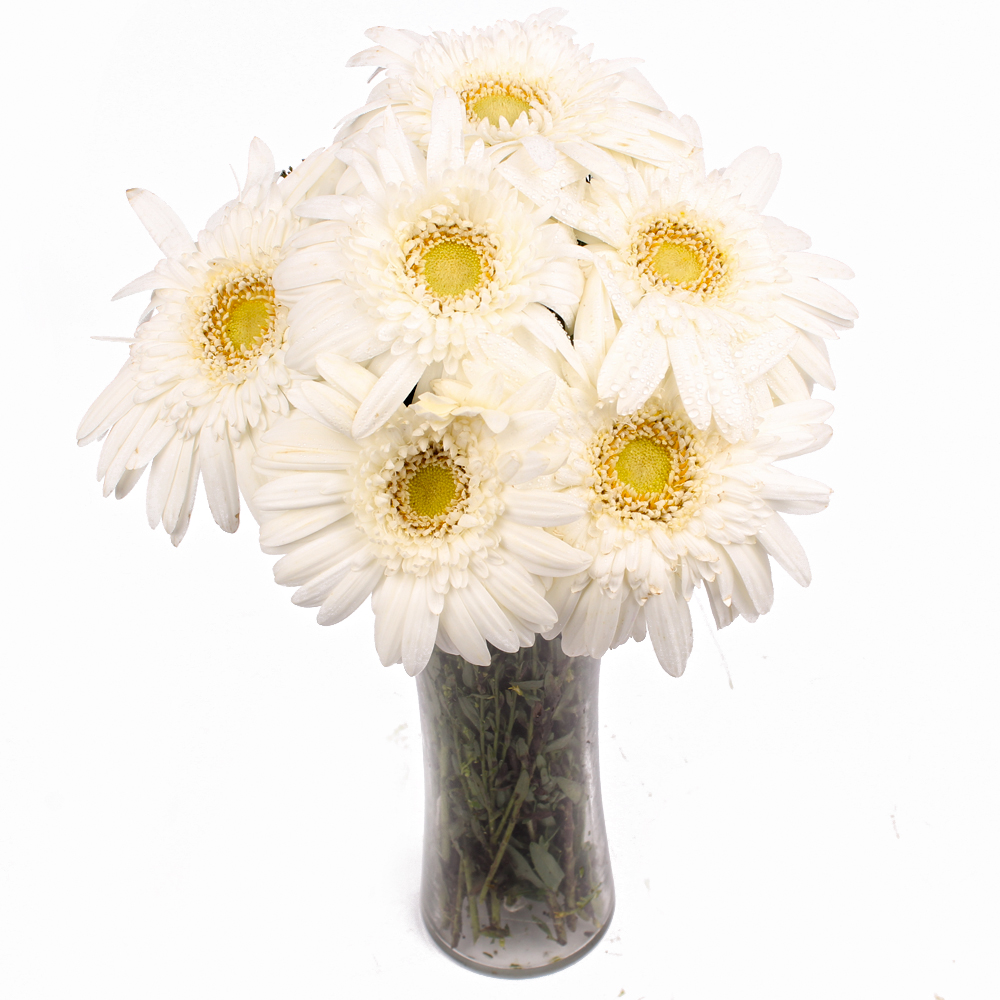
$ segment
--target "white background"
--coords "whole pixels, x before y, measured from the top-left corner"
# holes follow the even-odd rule
[[[417,914],[423,788],[415,684],[376,662],[368,610],[327,631],[272,583],[251,523],[233,537],[216,530],[202,502],[180,549],[145,525],[142,484],[126,501],[102,500],[94,476],[98,448],[75,448],[77,420],[121,364],[126,347],[88,338],[131,334],[140,301],[109,302],[112,292],[153,265],[159,254],[128,207],[123,189],[142,185],[164,197],[195,230],[233,191],[255,133],[288,165],[330,140],[335,122],[367,95],[366,71],[342,69],[372,23],[428,30],[528,15],[532,8],[488,3],[100,2],[22,5],[5,17],[3,269],[4,649],[0,719],[0,995],[11,1000],[305,1000],[358,997],[680,1000],[982,1000],[1000,996],[998,943],[997,370],[996,143],[993,4],[723,0],[711,3],[578,2],[567,19],[603,58],[634,54],[673,110],[699,119],[713,167],[756,143],[781,151],[786,171],[770,209],[813,236],[815,250],[851,262],[862,321],[833,348],[839,379],[833,444],[795,466],[836,488],[829,511],[794,523],[812,558],[815,583],[805,591],[781,577],[775,610],[754,626],[738,623],[715,638],[696,609],[696,650],[681,681],[662,674],[647,643],[608,654],[602,680],[602,769],[619,904],[609,936],[584,962],[543,980],[497,983],[454,966],[430,945]]]

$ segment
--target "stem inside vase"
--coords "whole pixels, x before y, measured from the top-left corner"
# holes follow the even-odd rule
[[[534,645],[510,654],[494,650],[490,665],[481,667],[437,650],[418,679],[425,756],[426,808],[422,903],[425,922],[438,944],[451,956],[483,973],[511,976],[535,975],[556,969],[586,952],[602,935],[613,911],[614,895],[599,787],[597,705],[599,660],[564,656],[557,640],[537,639]]]

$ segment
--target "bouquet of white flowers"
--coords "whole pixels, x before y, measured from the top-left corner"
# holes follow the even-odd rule
[[[384,74],[364,105],[350,114],[333,144],[280,173],[262,141],[252,141],[245,186],[193,240],[178,217],[152,193],[132,188],[127,196],[165,258],[118,294],[152,291],[123,368],[82,419],[81,444],[105,436],[98,472],[107,493],[126,496],[150,465],[146,512],[178,544],[186,531],[200,477],[217,524],[230,533],[238,527],[241,495],[258,523],[263,550],[279,556],[274,576],[326,626],[340,622],[371,597],[378,656],[420,677],[429,783],[423,905],[428,927],[447,951],[480,969],[522,973],[582,954],[608,925],[613,899],[596,772],[596,665],[606,650],[647,635],[664,670],[680,676],[692,648],[689,599],[704,586],[719,628],[771,608],[771,559],[806,586],[809,562],[782,515],[814,513],[827,505],[829,489],[772,463],[820,448],[830,437],[830,404],[810,398],[814,384],[834,388],[826,345],[857,313],[824,279],[852,277],[844,264],[810,253],[807,235],[763,213],[779,176],[779,157],[758,146],[723,169],[706,172],[697,125],[673,115],[629,60],[593,60],[552,11],[466,33],[371,29],[372,46],[350,60]]]

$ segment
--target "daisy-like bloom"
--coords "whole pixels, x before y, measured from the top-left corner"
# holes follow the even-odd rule
[[[803,252],[811,244],[806,234],[762,213],[780,174],[780,158],[759,146],[739,156],[729,168],[706,175],[698,162],[663,170],[639,164],[629,169],[626,193],[598,179],[562,191],[556,200],[532,173],[503,165],[503,173],[532,198],[546,199],[555,216],[584,234],[622,326],[605,359],[597,383],[602,398],[614,399],[620,415],[637,413],[670,369],[688,420],[698,431],[707,431],[713,421],[727,439],[736,441],[754,433],[754,413],[774,402],[808,399],[814,381],[831,389],[835,383],[824,341],[851,325],[858,312],[844,296],[819,279],[852,277],[850,269],[828,258]]]
[[[474,385],[447,379],[435,384],[436,393],[398,411],[378,431],[359,441],[350,436],[356,411],[378,382],[370,371],[334,354],[322,354],[315,360],[321,376],[304,412],[297,412],[265,433],[256,466],[273,479],[255,495],[263,517],[260,542],[266,552],[283,554],[274,571],[278,583],[299,587],[292,600],[301,606],[319,606],[318,622],[329,625],[345,619],[371,594],[378,656],[385,665],[401,661],[411,675],[423,669],[435,645],[478,665],[490,663],[489,644],[508,652],[533,644],[536,634],[554,626],[557,614],[545,599],[542,579],[578,574],[590,558],[547,532],[546,526],[565,523],[582,515],[582,502],[553,488],[533,488],[533,479],[551,470],[551,457],[537,447],[551,432],[558,419],[546,406],[557,381],[548,371],[510,393],[496,371]]]
[[[147,514],[151,528],[162,522],[176,546],[187,530],[199,476],[203,477],[209,504],[217,524],[230,533],[238,528],[240,491],[248,499],[260,483],[251,466],[256,437],[276,415],[287,413],[290,374],[284,363],[288,311],[272,282],[274,270],[287,251],[289,238],[307,224],[291,211],[306,195],[322,192],[337,150],[318,151],[288,175],[276,176],[271,151],[257,138],[251,143],[246,184],[237,199],[220,208],[194,242],[175,213],[155,195],[142,189],[129,189],[129,202],[165,256],[152,271],[127,285],[114,298],[155,289],[132,342],[129,360],[84,416],[77,434],[81,446],[107,434],[97,469],[106,495],[126,496],[152,462],[147,492]]]
[[[715,428],[699,430],[684,411],[669,380],[658,388],[637,411],[623,417],[599,397],[593,382],[615,335],[611,306],[598,280],[589,281],[575,326],[574,342],[591,381],[562,386],[557,394],[569,455],[552,480],[588,507],[586,517],[550,530],[594,560],[585,572],[555,581],[547,596],[560,618],[544,637],[560,635],[565,654],[597,657],[631,637],[640,641],[648,631],[660,664],[673,676],[682,673],[691,650],[692,634],[688,603],[696,586],[705,586],[719,628],[741,615],[752,622],[770,608],[773,596],[769,556],[803,586],[809,584],[810,572],[805,554],[781,515],[815,513],[828,505],[829,487],[789,473],[771,463],[818,449],[829,439],[829,403],[809,399],[765,409],[749,438],[732,444]],[[547,366],[518,347],[492,339],[476,345],[485,365],[502,365],[511,378],[530,379]]]
[[[655,394],[634,415],[617,417],[606,404],[590,410],[584,422],[587,428],[557,480],[589,505],[589,517],[557,530],[563,539],[594,557],[590,569],[573,580],[557,581],[548,596],[561,615],[550,635],[561,633],[566,654],[598,656],[632,637],[640,641],[648,631],[661,666],[675,677],[683,671],[693,643],[688,603],[695,586],[704,585],[719,628],[741,615],[751,622],[770,609],[773,598],[769,555],[803,586],[811,579],[805,554],[780,513],[813,513],[827,506],[829,488],[771,465],[773,461],[815,450],[828,440],[829,427],[823,422],[833,410],[827,402],[811,400],[781,405],[767,411],[752,439],[732,444],[718,433],[697,430],[681,408]]]
[[[350,165],[335,194],[311,199],[299,211],[325,221],[302,234],[301,246],[276,269],[275,286],[296,301],[290,315],[289,364],[312,374],[315,354],[331,350],[366,366],[380,378],[359,408],[353,430],[354,437],[366,437],[383,424],[419,383],[422,392],[436,376],[455,373],[473,338],[484,333],[514,334],[526,330],[552,348],[571,356],[561,321],[571,323],[583,284],[578,260],[584,253],[567,227],[553,221],[492,170],[481,142],[475,142],[466,158],[462,136],[464,109],[456,95],[441,91],[435,101],[433,127],[426,155],[404,136],[391,109],[386,110],[382,126],[358,137],[338,155]]]
[[[466,33],[438,32],[426,37],[409,31],[377,26],[365,33],[377,45],[354,56],[347,65],[385,67],[387,75],[373,90],[366,105],[350,117],[349,131],[362,127],[374,111],[393,105],[405,131],[422,146],[430,145],[433,99],[442,86],[454,91],[462,99],[464,131],[497,148],[501,157],[522,149],[534,169],[548,173],[558,168],[563,182],[592,173],[622,185],[625,176],[611,152],[624,153],[653,163],[664,164],[689,155],[699,141],[694,123],[675,118],[643,77],[633,68],[641,59],[595,60],[572,40],[573,31],[557,23],[567,12],[552,8],[523,22],[499,21],[491,27]]]

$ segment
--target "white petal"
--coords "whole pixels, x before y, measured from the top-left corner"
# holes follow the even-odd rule
[[[598,393],[602,398],[617,399],[619,413],[625,414],[635,412],[649,397],[665,376],[669,364],[667,343],[651,318],[642,308],[633,311],[625,321],[609,348],[601,368],[597,383]]]
[[[141,478],[145,470],[146,466],[144,465],[134,469],[127,469],[116,485],[115,490],[115,495],[116,499],[123,499],[131,491]]]
[[[588,276],[574,325],[574,348],[580,356],[592,385],[596,385],[604,356],[616,333],[610,299],[598,271],[594,268]]]
[[[811,580],[811,573],[806,553],[788,525],[776,512],[757,531],[757,540],[766,550],[789,574],[800,586],[808,586]]]
[[[451,592],[457,599],[461,599],[470,617],[484,639],[505,652],[512,652],[519,648],[518,638],[507,617],[477,577],[470,573],[468,577],[468,586],[459,590],[454,588]]]
[[[265,553],[276,554],[286,545],[307,537],[351,513],[351,506],[339,503],[303,510],[293,510],[284,512],[264,522],[260,529],[260,546]]]
[[[760,494],[762,498],[767,499],[774,509],[788,513],[813,513],[825,508],[829,503],[830,488],[819,482],[795,475],[785,470],[770,465],[767,470],[767,477]]]
[[[522,320],[526,328],[546,347],[564,357],[573,369],[585,379],[587,379],[587,373],[578,355],[574,350],[565,330],[549,309],[536,303],[531,303],[522,311]]]
[[[175,473],[163,505],[162,522],[166,531],[173,536],[182,517],[184,506],[191,491],[191,483],[199,478],[199,457],[197,449],[197,438],[183,438],[176,464]]]
[[[112,297],[112,301],[116,301],[120,299],[142,291],[146,291],[154,289],[161,286],[164,279],[154,270],[147,273],[135,279],[121,289]]]
[[[319,374],[341,392],[349,394],[358,403],[365,399],[378,380],[376,376],[362,366],[330,351],[316,356],[316,366]]]
[[[737,570],[758,613],[763,614],[770,610],[773,602],[773,588],[766,550],[763,545],[749,544],[728,544],[725,549]]]
[[[136,388],[135,373],[131,359],[124,364],[113,380],[101,393],[83,417],[77,432],[78,443],[82,446],[90,443],[105,433],[132,405],[131,400]]]
[[[590,655],[599,659],[608,651],[614,638],[619,620],[622,599],[627,588],[622,587],[613,595],[602,593],[595,588],[591,588],[600,598],[591,602],[585,627],[586,643]]]
[[[415,580],[406,613],[401,650],[404,669],[410,676],[414,676],[424,669],[434,648],[438,627],[438,615],[433,612],[429,605],[429,577],[420,577]]]
[[[132,188],[125,192],[133,209],[157,245],[166,256],[178,256],[196,251],[195,244],[183,223],[170,207],[154,194],[143,189]]]
[[[810,389],[793,363],[786,358],[782,358],[764,375],[768,385],[777,397],[784,403],[789,403],[808,400],[810,396]]]
[[[678,677],[683,673],[693,646],[693,632],[687,602],[669,587],[661,594],[649,596],[644,606],[645,618],[651,641],[661,666],[672,676]]]
[[[800,332],[796,341],[789,352],[789,358],[813,380],[828,389],[834,389],[836,385],[835,377],[827,355],[825,351],[825,344],[820,340],[816,344],[809,334]]]
[[[462,591],[452,588],[445,597],[444,606],[440,620],[448,635],[462,657],[471,663],[485,666],[490,664],[491,658],[489,649],[473,617],[467,608],[461,597]]]
[[[669,337],[668,344],[670,362],[684,408],[694,425],[701,430],[707,429],[711,420],[711,405],[708,398],[708,387],[704,361],[701,355],[698,340],[694,332],[686,331],[682,334]]]
[[[275,563],[273,570],[275,582],[283,586],[300,586],[324,573],[341,560],[343,550],[351,545],[360,534],[353,519],[342,519],[316,533],[314,537],[296,546]]]
[[[571,523],[579,518],[587,509],[586,501],[569,494],[545,490],[533,490],[508,486],[501,495],[505,505],[505,517],[520,524],[546,527]]]
[[[181,455],[184,450],[184,438],[178,432],[153,460],[146,495],[146,505],[147,519],[151,528],[155,528],[160,522],[168,496],[176,474]],[[188,449],[188,460],[190,460],[190,449]]]
[[[455,93],[446,87],[442,87],[435,93],[431,115],[431,128],[427,150],[427,181],[439,180],[446,171],[459,169],[464,163],[464,130],[467,119],[464,106]]]
[[[356,610],[369,596],[383,573],[383,566],[374,560],[359,569],[351,569],[330,592],[317,613],[317,622],[322,625],[333,625],[345,619]]]
[[[517,558],[527,570],[543,577],[556,577],[578,573],[590,566],[591,558],[588,554],[576,549],[542,529],[518,525],[505,517],[498,520],[500,526],[503,546]]]
[[[423,36],[411,31],[382,26],[366,29],[365,36],[376,43],[407,60],[411,60],[417,49],[425,40]]]
[[[260,510],[277,512],[302,509],[338,502],[353,489],[354,481],[352,476],[339,472],[305,472],[281,476],[262,486],[254,496],[254,501]]]
[[[781,287],[785,295],[844,320],[856,320],[860,314],[854,304],[841,293],[816,278],[801,276],[794,276],[791,282]]]
[[[260,188],[271,183],[275,174],[275,167],[273,155],[264,142],[255,136],[250,145],[248,157],[248,165],[246,181],[241,194],[241,200],[246,200],[249,194],[256,188]]]
[[[206,423],[199,436],[199,447],[202,475],[204,479],[207,499],[215,521],[225,532],[235,532],[239,524],[239,494],[234,462],[227,434],[217,435],[212,427]]]
[[[535,631],[543,631],[556,622],[556,614],[542,595],[543,591],[541,585],[516,563],[507,561],[497,564],[490,564],[489,575],[482,581],[487,590],[504,610],[519,618]]]
[[[398,357],[380,378],[359,408],[350,431],[357,440],[368,436],[384,424],[400,406],[410,391],[417,383],[427,366],[415,352]]]
[[[415,578],[405,572],[398,572],[384,577],[375,592],[375,602],[377,606],[374,637],[376,650],[383,665],[389,666],[400,661],[402,654],[403,631],[406,624],[406,614],[413,588]]]
[[[736,615],[732,607],[724,602],[716,582],[706,582],[705,589],[709,599],[711,609],[718,629],[726,627],[735,620]]]
[[[355,404],[347,397],[328,384],[309,380],[301,380],[294,384],[285,392],[292,404],[316,420],[349,438],[357,410]]]
[[[781,160],[778,154],[769,152],[765,147],[754,147],[739,155],[722,175],[729,181],[734,193],[740,194],[740,200],[743,204],[762,211],[770,199],[779,179],[781,167]]]

